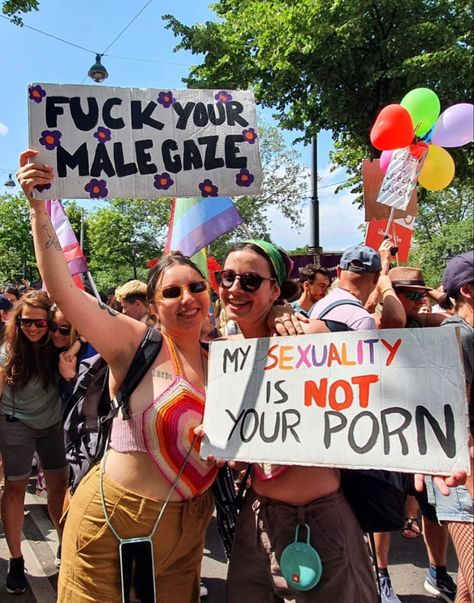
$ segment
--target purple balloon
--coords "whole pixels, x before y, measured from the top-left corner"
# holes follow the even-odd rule
[[[474,105],[470,103],[460,103],[448,107],[439,117],[434,127],[431,142],[439,146],[448,147],[456,147],[465,145],[474,140]]]

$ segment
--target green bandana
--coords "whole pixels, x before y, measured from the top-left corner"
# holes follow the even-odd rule
[[[263,240],[252,240],[243,241],[243,243],[250,243],[262,249],[270,261],[274,269],[277,279],[277,283],[281,288],[287,277],[287,273],[284,261],[279,249],[273,244]]]

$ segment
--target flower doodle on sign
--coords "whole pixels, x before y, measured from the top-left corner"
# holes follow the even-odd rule
[[[242,131],[242,135],[244,136],[244,141],[245,141],[251,144],[254,144],[257,138],[257,134],[254,128],[249,128]]]
[[[176,100],[173,96],[171,91],[161,91],[158,96],[157,101],[160,104],[165,108],[168,108],[172,106],[172,105]]]
[[[222,90],[217,93],[214,98],[219,103],[226,103],[232,100],[233,98],[231,94],[226,91]]]
[[[60,145],[60,140],[62,136],[61,132],[57,130],[49,131],[51,130],[45,130],[41,132],[41,137],[39,140],[40,144],[44,146],[48,150],[53,150]]]
[[[249,170],[245,169],[241,169],[239,173],[236,176],[236,184],[239,186],[244,187],[248,187],[253,183],[254,179],[254,175],[249,172]]]
[[[39,184],[34,187],[40,193],[51,188],[51,184],[49,183],[47,184]]]
[[[39,85],[35,85],[37,86],[30,86],[28,89],[29,94],[29,98],[38,104],[42,102],[44,96],[45,98],[46,94],[46,91]]]
[[[84,190],[89,193],[91,198],[104,198],[108,196],[108,191],[105,180],[100,180],[93,178],[88,182],[84,188]]]
[[[201,192],[202,197],[217,197],[218,195],[218,187],[215,185],[213,183],[210,179],[206,179],[201,183],[199,184],[199,188]]]
[[[154,187],[158,189],[159,190],[166,190],[170,188],[174,184],[174,180],[171,178],[169,174],[165,172],[165,173],[155,175],[154,180]]]
[[[99,143],[104,143],[111,140],[111,131],[107,128],[99,126],[93,136],[97,139]]]

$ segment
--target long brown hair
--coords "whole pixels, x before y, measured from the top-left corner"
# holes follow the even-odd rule
[[[23,295],[14,307],[6,327],[4,343],[6,347],[7,355],[3,370],[6,376],[6,383],[16,389],[23,388],[31,379],[36,378],[40,381],[43,387],[48,387],[54,380],[57,373],[57,356],[49,339],[49,330],[45,335],[44,339],[36,344],[32,342],[23,334],[18,320],[25,306],[42,309],[46,312],[46,319],[51,320],[51,303],[47,293],[39,291],[33,291]]]

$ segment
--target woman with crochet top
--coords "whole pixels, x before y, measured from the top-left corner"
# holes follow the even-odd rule
[[[371,603],[377,601],[375,581],[361,529],[340,489],[339,470],[331,468],[253,464],[252,485],[245,498],[243,508],[239,516],[229,569],[227,587],[227,602],[232,603],[270,601],[275,603],[285,601],[300,603],[326,603],[330,601],[349,601],[353,603]],[[226,258],[223,270],[217,276],[221,301],[229,319],[237,323],[244,337],[267,337],[271,335],[266,318],[277,300],[290,298],[288,275],[291,268],[291,261],[286,254],[273,245],[264,241],[248,241],[234,247]],[[293,589],[284,578],[279,564],[283,549],[294,541],[296,526],[307,523],[311,532],[310,543],[319,553],[322,563],[322,578],[312,590],[302,591]]]
[[[200,334],[210,303],[207,283],[199,270],[189,259],[177,253],[163,258],[151,272],[148,284],[148,295],[153,311],[159,319],[163,336],[163,345],[153,364],[130,397],[130,418],[126,421],[120,414],[114,418],[108,451],[102,468],[96,467],[87,474],[72,497],[65,524],[57,600],[70,602],[103,601],[110,603],[121,600],[119,544],[114,531],[123,539],[149,536],[166,499],[169,500],[152,540],[156,582],[156,602],[164,603],[175,600],[185,603],[196,603],[199,599],[199,577],[205,532],[214,505],[210,487],[218,470],[200,459],[193,430],[202,421],[207,356],[200,344]],[[33,161],[37,152],[29,150],[21,155],[18,179],[29,201],[36,254],[39,268],[47,288],[66,318],[108,362],[110,369],[109,385],[111,397],[115,396],[147,331],[146,325],[114,311],[75,286],[70,276],[57,238],[42,200],[34,199],[35,186],[50,183],[53,178],[52,167]]]

